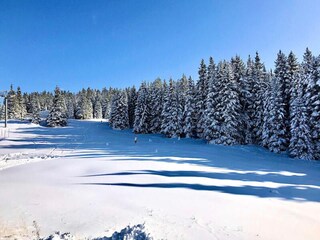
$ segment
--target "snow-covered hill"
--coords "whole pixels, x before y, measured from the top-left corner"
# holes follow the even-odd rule
[[[168,139],[158,135],[137,135],[138,141],[134,143],[135,136],[130,130],[120,131],[111,130],[105,122],[95,121],[74,121],[64,128],[47,128],[27,123],[10,122],[8,137],[0,141],[0,239],[23,238],[27,239],[39,233],[42,237],[57,231],[70,232],[78,238],[107,236],[128,226],[145,223],[146,230],[155,239],[293,239],[320,239],[320,162],[298,160],[271,153],[259,147],[251,146],[234,146],[230,147],[207,145],[201,140],[183,139]]]

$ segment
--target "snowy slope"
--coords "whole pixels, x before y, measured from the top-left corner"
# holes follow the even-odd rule
[[[38,231],[42,236],[51,234],[55,231],[70,232],[79,238],[111,235],[116,230],[120,230],[129,225],[144,223],[147,231],[156,239],[320,239],[320,162],[297,160],[271,153],[261,148],[252,146],[236,146],[230,147],[207,145],[201,140],[183,139],[168,139],[158,135],[138,135],[138,143],[134,143],[134,135],[130,130],[120,131],[111,130],[104,121],[74,121],[65,128],[46,128],[31,124],[15,122],[10,124],[9,138],[0,141],[0,237],[13,236],[27,239]],[[28,162],[33,163],[10,167],[15,165]]]

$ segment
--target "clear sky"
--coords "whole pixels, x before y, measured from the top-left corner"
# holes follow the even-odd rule
[[[22,91],[29,91],[53,90],[56,85],[66,90],[77,91],[83,88],[122,87],[134,85],[138,86],[142,80],[153,81],[157,76],[164,79],[179,78],[184,73],[197,79],[197,71],[201,58],[207,59],[212,55],[216,61],[228,59],[237,54],[246,61],[248,54],[254,55],[257,50],[268,68],[273,67],[277,52],[281,48],[286,54],[292,49],[300,59],[307,45],[317,56],[320,52],[320,0],[154,0],[105,0],[101,1],[89,0],[85,1],[57,0],[0,0],[0,90],[8,89],[11,83],[16,87],[21,85]]]

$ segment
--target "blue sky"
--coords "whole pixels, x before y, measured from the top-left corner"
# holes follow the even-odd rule
[[[165,79],[178,78],[183,74],[190,75],[197,79],[197,71],[201,58],[207,59],[212,55],[216,61],[230,58],[238,53],[245,61],[249,54],[254,55],[257,50],[268,68],[272,68],[279,48],[287,53],[292,49],[300,59],[307,45],[317,56],[320,52],[320,0],[300,0],[210,0],[130,0],[78,1],[49,0],[43,1],[23,0],[0,0],[0,90],[8,89],[11,83],[15,86],[21,86],[22,91],[29,91],[53,90],[56,85],[66,90],[77,91],[83,88],[122,87],[134,85],[138,86],[142,80],[151,81],[158,77]]]

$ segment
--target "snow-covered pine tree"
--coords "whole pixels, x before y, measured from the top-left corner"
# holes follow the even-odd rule
[[[5,117],[5,108],[4,104],[0,104],[0,118],[2,121]]]
[[[40,117],[40,103],[38,95],[33,95],[31,98],[31,110],[32,118],[31,122],[37,124],[39,124],[41,120]]]
[[[290,85],[291,85],[289,77],[289,68],[287,58],[283,52],[279,51],[276,62],[275,63],[275,68],[274,72],[277,83],[279,88],[278,91],[280,91],[278,94],[278,99],[274,100],[279,102],[276,104],[280,104],[284,110],[284,114],[283,119],[284,123],[281,123],[281,125],[284,125],[284,133],[283,138],[284,136],[284,143],[283,141],[284,146],[281,147],[282,151],[284,151],[287,147],[289,143],[290,131],[290,97]]]
[[[88,115],[89,119],[92,119],[93,117],[94,105],[96,97],[96,90],[94,90],[89,87],[88,89],[87,87],[86,94],[88,101],[89,99],[88,111]]]
[[[116,91],[116,90],[110,87],[109,89],[105,91],[103,89],[102,94],[102,110],[103,118],[104,118],[108,119],[110,115],[111,107],[111,102],[112,98]]]
[[[205,109],[208,90],[208,83],[207,68],[205,63],[203,59],[202,58],[200,65],[198,73],[199,73],[199,80],[197,81],[196,88],[196,106],[197,126],[197,135],[198,139],[203,137],[204,127],[203,117]]]
[[[313,83],[311,87],[310,85],[310,103],[312,111],[310,119],[311,125],[311,131],[312,141],[314,142],[315,152],[315,159],[320,160],[320,55],[314,60],[313,69]]]
[[[272,122],[273,116],[272,116],[274,108],[274,102],[275,94],[273,90],[273,81],[274,81],[272,73],[271,73],[267,75],[266,84],[266,86],[263,98],[263,110],[264,108],[263,117],[262,140],[261,145],[267,148],[269,147],[269,144],[272,127]]]
[[[30,94],[24,93],[23,96],[23,101],[25,106],[26,114],[26,115],[31,113],[31,98],[32,94]]]
[[[243,118],[244,118],[243,122],[244,124],[243,128],[244,136],[244,143],[247,144],[253,144],[254,142],[254,136],[253,132],[254,126],[254,114],[256,106],[255,97],[256,99],[256,93],[253,88],[254,88],[254,81],[255,83],[254,74],[254,62],[249,55],[246,66],[245,74],[242,82],[240,86],[241,87],[240,102],[243,107],[243,111],[244,113]]]
[[[283,96],[284,98],[281,79],[279,79],[276,75],[272,80],[272,91],[274,95],[273,98],[273,105],[270,114],[271,119],[270,120],[270,131],[269,135],[270,135],[268,144],[268,148],[270,151],[278,153],[286,150],[288,141],[287,138],[286,132],[285,115],[285,107],[283,101]]]
[[[251,89],[251,94],[253,98],[253,121],[252,130],[254,141],[254,143],[259,144],[261,144],[262,135],[263,117],[263,102],[265,74],[265,68],[263,63],[261,63],[260,57],[257,51],[256,53],[253,70],[253,85]]]
[[[113,95],[112,100],[110,116],[109,121],[110,126],[114,129],[121,130],[125,129],[129,127],[128,108],[127,96],[126,95],[125,91],[118,91]]]
[[[16,94],[13,88],[13,86],[11,83],[10,88],[10,89],[7,96],[8,118],[10,119],[14,119],[18,113],[17,112],[17,101]]]
[[[78,104],[77,110],[75,115],[76,117],[76,119],[92,119],[93,115],[93,110],[92,103],[90,98],[90,94],[88,94],[87,90],[83,89],[82,90],[79,94],[78,100]]]
[[[74,94],[73,94],[70,92],[62,92],[63,96],[65,100],[66,106],[66,110],[67,118],[73,118],[76,116],[74,116],[75,114],[76,102]]]
[[[101,95],[100,91],[97,91],[93,106],[94,111],[93,113],[93,117],[96,119],[102,119],[102,105],[101,101],[102,103]]]
[[[209,88],[208,95],[206,101],[205,120],[205,124],[204,137],[208,142],[213,143],[220,143],[221,135],[221,127],[222,121],[221,110],[222,104],[221,100],[222,94],[222,86],[221,82],[223,78],[224,68],[224,63],[220,61],[215,71],[209,75],[212,77],[209,79]]]
[[[310,95],[309,97],[310,90],[310,86],[312,85],[314,57],[311,51],[307,48],[303,56],[303,60],[301,64],[302,76],[302,82],[301,86],[303,93],[304,96],[305,94],[305,99],[307,102],[306,101],[307,111],[310,118],[310,116],[312,111],[310,103]],[[309,121],[309,127],[311,127],[311,123]]]
[[[196,129],[197,119],[195,115],[195,87],[193,79],[189,76],[188,83],[188,88],[186,94],[186,103],[184,111],[185,120],[184,129],[184,133],[185,137],[190,138],[196,137]]]
[[[160,133],[164,134],[165,136],[167,133],[167,128],[169,124],[170,119],[169,118],[169,112],[171,107],[170,90],[170,85],[172,81],[172,79],[170,79],[169,83],[169,87],[166,82],[167,81],[164,81],[163,88],[164,93],[163,98],[163,107],[161,115],[162,122],[161,123],[161,128]],[[173,91],[172,89],[171,91]]]
[[[307,110],[309,118],[309,126],[311,133],[312,141],[313,146],[314,144],[314,149],[315,159],[320,159],[320,57],[315,58],[309,49],[307,49],[304,55],[303,67],[305,74],[305,89]]]
[[[290,83],[290,92],[289,90],[290,95],[289,106],[290,122],[293,117],[293,112],[292,105],[293,107],[293,102],[296,98],[299,90],[297,86],[299,85],[299,82],[298,82],[301,77],[300,71],[300,67],[296,57],[292,51],[291,51],[288,56],[287,62],[288,64],[288,80]]]
[[[209,60],[209,64],[207,70],[207,77],[206,81],[204,85],[206,95],[201,97],[205,97],[203,101],[204,105],[203,107],[202,114],[200,114],[200,118],[198,121],[197,127],[202,126],[202,129],[199,131],[202,131],[201,137],[199,134],[198,137],[209,140],[210,136],[209,135],[211,130],[206,129],[209,127],[208,124],[210,125],[211,120],[211,116],[208,116],[212,110],[213,109],[208,109],[208,105],[207,101],[212,101],[209,96],[210,95],[213,89],[213,84],[215,84],[216,66],[212,57],[210,57]],[[211,105],[211,102],[208,104]],[[199,74],[200,76],[200,72],[199,70]]]
[[[292,157],[302,159],[311,160],[315,158],[315,153],[314,144],[312,143],[312,139],[310,127],[309,116],[307,108],[306,98],[306,94],[303,88],[303,86],[307,84],[303,82],[307,79],[305,79],[302,72],[295,72],[294,81],[295,85],[293,86],[292,92],[294,93],[291,97],[291,104],[292,102],[291,111],[291,128],[289,151],[289,155]]]
[[[160,78],[158,78],[153,82],[151,83],[150,88],[150,129],[149,129],[151,133],[159,133],[161,130],[162,117],[163,99],[163,84]]]
[[[48,128],[49,127],[55,127],[62,126],[66,126],[67,124],[66,108],[64,99],[62,95],[59,87],[57,86],[55,89],[54,93],[55,93],[53,101],[53,105],[48,117],[46,120]]]
[[[102,103],[101,101],[102,109],[102,116],[103,118],[107,118],[108,117],[105,117],[109,115],[106,115],[107,103],[108,90],[104,87],[101,92],[101,97]]]
[[[176,91],[176,83],[171,79],[170,78],[169,85],[166,89],[166,91],[164,97],[164,105],[162,113],[162,118],[161,133],[162,133],[168,137],[172,138],[173,137],[179,137],[180,135],[179,123],[178,114],[178,105]]]
[[[118,130],[118,128],[114,128],[114,124],[115,126],[119,124],[121,124],[121,116],[119,116],[118,108],[119,98],[120,100],[120,95],[118,91],[116,91],[113,95],[111,101],[111,107],[110,116],[108,117],[109,121],[109,125],[110,127]]]
[[[85,95],[83,109],[84,119],[92,119],[93,117],[93,105],[92,100],[93,102],[94,95],[93,91],[89,88],[88,88]]]
[[[185,137],[184,131],[186,115],[185,114],[185,108],[187,100],[188,82],[188,81],[187,77],[183,74],[182,78],[177,81],[176,86],[176,95],[177,101],[178,121],[178,130],[177,134],[181,137]]]
[[[248,108],[247,98],[249,97],[250,93],[249,87],[245,77],[246,69],[245,70],[245,65],[241,58],[238,55],[231,59],[231,65],[233,69],[234,79],[238,87],[239,100],[241,108],[240,117],[241,122],[240,120],[241,127],[239,128],[241,132],[240,134],[241,136],[241,144],[246,144],[246,137],[248,129],[247,125],[250,121],[247,108]]]
[[[146,82],[143,82],[140,87],[138,93],[137,102],[135,110],[135,117],[133,131],[136,133],[149,133],[150,131],[150,120],[151,122],[150,115],[150,104],[149,87]]]
[[[19,87],[17,87],[16,98],[17,102],[17,106],[16,110],[17,110],[16,114],[16,118],[23,119],[25,117],[26,113],[26,107],[24,101],[23,94],[22,96],[21,88]]]
[[[54,97],[52,93],[44,91],[39,94],[40,96],[39,95],[40,106],[41,110],[42,110],[46,111],[51,109],[52,108],[53,100]]]
[[[221,94],[221,112],[222,122],[220,131],[221,133],[221,144],[230,145],[239,144],[241,140],[241,133],[240,129],[241,125],[240,113],[241,109],[238,90],[239,87],[236,82],[234,78],[232,68],[230,63],[224,61],[223,66],[223,73],[221,81],[222,86],[223,86]]]
[[[301,64],[301,65],[303,72],[304,79],[303,81],[302,88],[304,92],[304,94],[307,94],[307,87],[311,81],[313,73],[314,56],[313,55],[311,51],[307,48],[303,56],[303,60]]]
[[[135,86],[134,86],[130,88],[128,92],[128,108],[129,124],[130,128],[133,128],[135,116],[135,111],[137,100],[137,92]]]
[[[302,80],[301,87],[303,94],[303,100],[307,101],[306,102],[306,105],[308,117],[308,125],[311,132],[312,130],[312,124],[310,120],[313,110],[311,104],[311,91],[310,91],[312,87],[313,77],[314,57],[311,51],[307,48],[303,56],[303,60],[301,64],[302,74]],[[312,149],[315,149],[315,145],[314,141],[311,140],[312,146],[313,144]],[[312,153],[315,154],[315,152]]]

